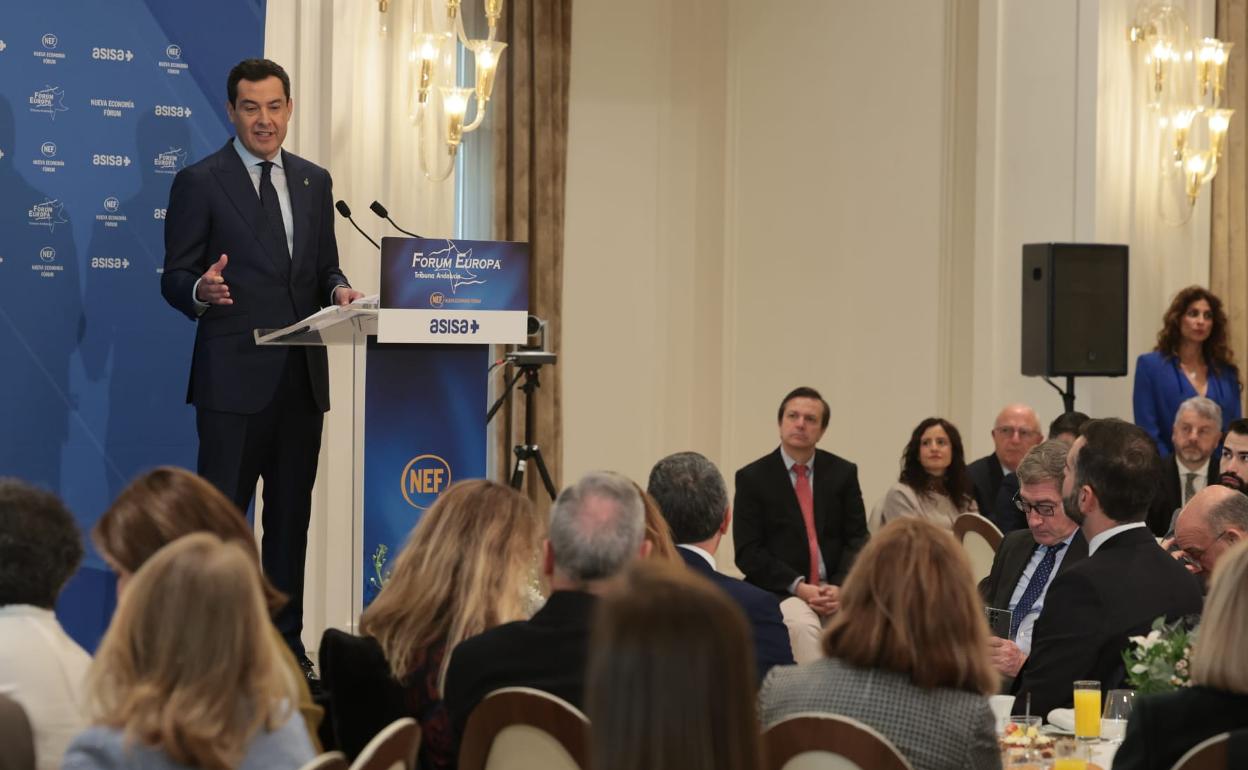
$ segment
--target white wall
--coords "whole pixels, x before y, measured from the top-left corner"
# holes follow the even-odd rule
[[[574,15],[565,282],[565,466],[568,480],[591,468],[614,468],[643,481],[653,460],[672,450],[697,449],[719,462],[726,474],[774,447],[776,402],[789,387],[803,382],[821,389],[832,405],[832,423],[822,446],[857,461],[868,507],[896,475],[898,456],[914,424],[931,413],[951,414],[961,426],[970,459],[991,451],[991,423],[1000,405],[1017,399],[1033,403],[1046,423],[1062,409],[1059,397],[1043,381],[1019,376],[1020,245],[1034,240],[1126,241],[1132,248],[1130,341],[1134,352],[1147,350],[1169,296],[1182,285],[1207,280],[1207,210],[1202,204],[1188,226],[1160,233],[1124,146],[1131,75],[1123,38],[1135,4],[1120,0],[872,2],[705,0],[685,3],[639,0],[629,4],[580,4]],[[1078,381],[1079,408],[1094,414],[1130,417],[1130,378]]]

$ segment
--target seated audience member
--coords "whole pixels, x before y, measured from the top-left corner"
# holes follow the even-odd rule
[[[819,638],[823,625],[839,607],[839,586],[858,551],[869,537],[856,465],[816,447],[829,425],[830,411],[827,402],[812,388],[800,387],[785,395],[778,411],[780,447],[739,470],[735,476],[734,525],[735,562],[747,582],[782,596],[781,611],[790,634],[793,654],[798,663],[819,658]]]
[[[1126,738],[1114,758],[1113,770],[1169,770],[1184,753],[1200,742],[1220,733],[1248,728],[1248,646],[1243,642],[1248,636],[1248,547],[1241,543],[1228,550],[1214,572],[1210,591],[1191,657],[1191,687],[1137,698],[1127,726]]]
[[[919,518],[901,518],[883,527],[862,550],[843,587],[840,609],[822,638],[826,658],[811,663],[772,669],[760,692],[761,715],[765,728],[797,713],[824,712],[853,718],[880,732],[896,746],[916,770],[958,770],[1001,767],[993,716],[986,695],[997,691],[998,677],[987,656],[988,628],[966,556],[951,533]]]
[[[794,663],[789,637],[781,615],[777,595],[717,571],[715,557],[721,538],[728,530],[731,520],[726,487],[722,475],[710,460],[695,452],[681,452],[662,459],[651,470],[648,481],[649,492],[657,502],[677,544],[682,563],[715,583],[740,606],[749,621],[753,634],[756,669],[760,679],[774,666]]]
[[[56,496],[15,479],[0,479],[0,689],[22,706],[32,726],[39,770],[57,770],[68,741],[86,726],[85,679],[90,661],[88,654],[64,632],[52,611],[59,593],[82,559],[83,548],[74,518]]]
[[[1004,534],[1027,527],[1026,519],[1012,501],[1019,487],[1014,471],[1029,450],[1044,440],[1038,417],[1031,407],[1021,404],[1005,406],[997,416],[991,433],[995,452],[971,463],[967,469],[973,484],[979,512],[994,523]]]
[[[262,588],[255,554],[237,542],[225,542],[210,533],[186,535],[161,549],[130,577],[90,670],[89,689],[94,725],[76,737],[66,751],[63,770],[109,770],[127,768],[150,770],[297,770],[316,754],[295,708],[299,677],[282,664]]]
[[[448,666],[447,653],[460,642],[494,627],[529,615],[526,588],[534,577],[544,526],[527,498],[509,487],[483,479],[456,483],[446,490],[422,517],[397,557],[386,585],[361,617],[361,632],[378,640],[395,678],[405,688],[408,711],[422,725],[421,764],[426,769],[455,767],[455,743],[443,698]]]
[[[671,564],[640,560],[624,573],[624,579],[601,600],[591,637],[586,696],[591,727],[591,765],[597,770],[754,770],[761,768],[759,730],[755,708],[755,678],[748,630],[740,609],[726,594],[688,571]]]
[[[548,580],[551,593],[545,605],[529,620],[503,624],[462,642],[454,648],[445,681],[444,698],[454,734],[461,737],[471,711],[487,694],[503,687],[526,686],[549,692],[583,710],[585,675],[592,613],[609,580],[618,575],[631,560],[648,555],[649,546],[644,539],[644,506],[633,482],[615,473],[597,472],[587,475],[560,494],[551,509],[548,538],[544,546],[542,569]]]
[[[1212,574],[1218,561],[1238,542],[1248,539],[1248,496],[1228,487],[1213,485],[1199,492],[1181,511],[1175,526],[1174,546],[1178,549],[1171,554],[1185,561],[1190,571],[1205,579]]]
[[[1045,607],[1035,625],[1031,651],[1015,683],[1017,694],[1014,711],[1021,714],[1030,694],[1031,714],[1047,714],[1051,709],[1073,705],[1072,681],[1097,679],[1105,690],[1120,687],[1126,676],[1121,655],[1130,636],[1147,633],[1156,617],[1172,620],[1201,612],[1201,591],[1195,578],[1159,547],[1144,521],[1154,492],[1159,458],[1153,441],[1142,428],[1113,418],[1089,421],[1067,455],[1063,486],[1065,514],[1079,524],[1088,543],[1088,558],[1063,571],[1048,588]]]
[[[1077,411],[1072,411],[1061,414],[1050,423],[1048,435],[1048,439],[1064,441],[1068,445],[1072,444],[1078,436],[1082,425],[1090,419],[1088,415]]]
[[[643,502],[645,513],[645,541],[650,544],[649,557],[679,562],[680,558],[669,526],[658,504],[650,494],[634,483]]]
[[[871,528],[875,531],[890,520],[902,516],[917,516],[952,531],[954,520],[962,513],[978,510],[971,481],[967,472],[960,434],[953,424],[941,418],[932,417],[924,420],[916,427],[902,453],[900,477],[875,507],[871,515]]]
[[[1221,438],[1221,409],[1215,402],[1207,398],[1197,396],[1188,399],[1182,403],[1175,417],[1172,433],[1174,452],[1161,460],[1157,491],[1147,519],[1150,530],[1159,538],[1171,533],[1173,520],[1178,511],[1206,486],[1218,484],[1220,476],[1219,458],[1213,456]]]
[[[118,592],[122,592],[133,574],[162,547],[186,535],[198,532],[208,532],[227,542],[237,542],[260,565],[254,534],[234,504],[213,485],[190,471],[175,467],[160,467],[138,476],[120,494],[100,518],[92,530],[91,538],[101,557],[118,576]],[[269,622],[265,629],[279,645],[279,662],[299,679],[297,707],[306,725],[313,746],[319,750],[317,731],[323,716],[323,709],[314,703],[301,667],[274,624]],[[272,619],[285,604],[287,599],[261,574],[261,588]]]
[[[1016,469],[1020,487],[1016,499],[1017,506],[1025,512],[1029,528],[1009,533],[997,549],[989,575],[978,586],[988,607],[1011,610],[1010,638],[1003,639],[994,636],[991,640],[994,666],[1007,679],[1015,678],[1031,649],[1034,625],[1044,606],[1049,586],[1055,578],[1087,556],[1087,544],[1077,524],[1064,513],[1061,491],[1069,445],[1059,440],[1049,440],[1030,450]]]
[[[1224,439],[1219,466],[1219,482],[1240,492],[1248,494],[1248,419],[1240,418],[1229,423]]]
[[[0,770],[36,770],[35,750],[33,730],[24,708],[0,691],[0,747],[4,747],[0,754]],[[60,766],[59,759],[56,768]]]

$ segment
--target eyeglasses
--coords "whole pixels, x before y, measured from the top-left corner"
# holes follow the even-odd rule
[[[1017,492],[1011,500],[1017,509],[1025,514],[1030,512],[1034,512],[1040,516],[1046,518],[1054,516],[1057,511],[1057,507],[1054,503],[1048,502],[1044,502],[1036,504],[1031,503],[1022,498]]]
[[[1004,438],[1008,438],[1012,436],[1016,436],[1020,439],[1029,440],[1040,435],[1039,432],[1030,429],[1007,426],[994,427],[993,432]]]
[[[1198,566],[1207,551],[1212,548],[1230,532],[1224,530],[1220,533],[1212,540],[1208,549],[1184,548],[1183,550]]]

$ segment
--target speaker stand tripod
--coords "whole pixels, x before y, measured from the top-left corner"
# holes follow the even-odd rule
[[[1047,376],[1043,377],[1044,381],[1052,387],[1061,395],[1064,406],[1064,413],[1068,414],[1075,411],[1075,397],[1074,376],[1066,375],[1066,389],[1063,390]]]

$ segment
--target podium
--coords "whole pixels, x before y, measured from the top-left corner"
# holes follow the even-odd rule
[[[357,628],[359,616],[384,585],[388,566],[425,510],[455,481],[486,476],[486,419],[490,344],[525,342],[527,319],[528,244],[447,239],[382,238],[381,293],[346,306],[326,308],[283,329],[254,329],[256,345],[305,345],[350,346],[352,375],[349,399],[351,414],[351,624]],[[330,402],[341,408],[343,394],[334,393]]]

